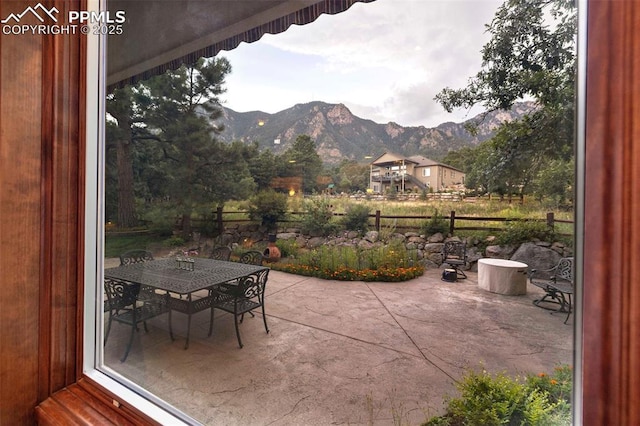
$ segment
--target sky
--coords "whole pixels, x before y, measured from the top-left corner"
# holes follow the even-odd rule
[[[221,96],[223,105],[238,112],[257,111],[275,113],[301,103],[316,101],[345,104],[354,115],[380,123],[394,122],[403,126],[420,126],[433,127],[448,121],[461,122],[483,111],[479,106],[470,111],[461,109],[449,114],[432,98],[445,87],[457,89],[465,87],[469,79],[481,69],[481,48],[489,39],[485,25],[491,21],[502,0],[377,0],[371,3],[355,4],[342,14],[321,16],[314,22],[304,26],[293,26],[283,33],[263,36],[261,40],[251,44],[243,43],[234,50],[218,54],[230,60],[232,71],[226,78],[227,92]]]

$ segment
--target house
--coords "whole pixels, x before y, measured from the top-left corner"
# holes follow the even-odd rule
[[[428,191],[433,192],[448,190],[464,190],[465,174],[460,170],[419,155],[404,157],[388,151],[370,163],[370,183],[369,188],[375,193],[385,193],[392,189],[399,193]]]
[[[91,302],[99,286],[90,252],[98,250],[85,242],[95,233],[96,179],[86,166],[98,162],[95,104],[104,87],[100,85],[105,71],[94,36],[78,32],[11,34],[39,21],[25,16],[25,26],[3,26],[0,42],[0,310],[0,425],[100,424],[161,424],[143,409],[153,403],[134,392],[116,394],[110,381],[96,373],[95,360],[88,351],[95,336],[89,332],[96,319]],[[640,175],[640,111],[632,106],[640,103],[640,1],[578,0],[580,23],[578,74],[577,169],[576,274],[577,280],[575,330],[574,423],[588,425],[640,425],[640,287],[640,203],[638,199]],[[114,46],[124,58],[135,50],[149,54],[144,59],[125,65],[109,75],[153,75],[173,64],[199,57],[217,43],[233,49],[232,39],[251,41],[274,29],[277,16],[294,23],[296,15],[307,16],[301,23],[311,22],[321,13],[351,6],[350,1],[316,0],[288,1],[221,1],[140,2],[119,0],[108,3],[116,9],[127,3],[142,10],[136,24],[140,38],[161,51],[150,52],[139,46]],[[5,20],[42,5],[33,0],[0,1],[0,16]],[[191,43],[188,51],[170,45],[179,35],[185,47],[189,30],[203,31],[204,24],[222,22],[223,27],[201,35],[208,44]],[[67,14],[71,10],[85,10],[91,2],[83,0],[49,0],[45,7]],[[241,15],[206,14],[201,7],[219,7],[223,3],[245,9]],[[165,20],[155,15],[161,8],[157,3],[178,5]],[[202,18],[193,26],[185,14],[193,10]]]

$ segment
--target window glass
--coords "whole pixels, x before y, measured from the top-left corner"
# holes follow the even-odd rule
[[[562,210],[568,223],[572,221],[571,183],[549,193],[547,183],[574,178],[562,173],[573,169],[571,154],[556,159],[555,169],[537,170],[535,176],[522,176],[507,167],[492,181],[490,155],[467,140],[470,157],[449,155],[450,147],[430,150],[416,140],[446,122],[462,123],[483,111],[474,109],[448,119],[441,104],[413,104],[431,98],[447,87],[462,88],[482,63],[480,48],[489,40],[484,25],[491,21],[501,1],[433,2],[396,1],[394,7],[382,1],[357,5],[336,16],[321,16],[316,22],[275,35],[158,76],[100,94],[103,118],[93,130],[105,138],[88,156],[98,158],[96,187],[87,189],[99,203],[95,206],[97,259],[87,273],[100,283],[89,314],[100,319],[94,339],[99,370],[131,391],[128,397],[156,406],[187,423],[264,423],[291,416],[291,423],[364,421],[380,410],[392,415],[395,403],[412,405],[402,419],[417,424],[426,420],[421,405],[444,399],[443,387],[424,385],[436,375],[450,386],[464,371],[492,358],[485,345],[472,343],[473,337],[432,330],[446,344],[438,356],[429,356],[429,343],[404,338],[412,333],[408,318],[420,318],[427,310],[389,312],[394,296],[379,282],[321,280],[278,270],[276,263],[293,262],[338,235],[357,235],[358,250],[379,245],[363,237],[367,229],[344,227],[354,205],[365,206],[369,213],[365,226],[373,227],[376,210],[393,217],[399,213],[386,209],[401,195],[404,206],[415,200],[417,218],[456,211],[461,204],[428,204],[417,196],[426,189],[445,192],[453,181],[423,184],[398,161],[371,167],[370,160],[397,149],[401,159],[420,154],[463,171],[470,192],[491,204],[539,196],[547,202],[541,211]],[[502,345],[519,354],[541,346],[552,355],[509,359],[508,370],[538,373],[572,361],[571,328],[562,323],[563,315],[550,315],[533,304],[536,289],[513,302],[521,312],[531,312],[533,323],[558,319],[557,343],[540,343],[532,331]],[[267,282],[265,317],[261,308],[236,319],[232,309],[239,286]],[[443,286],[433,254],[424,251],[425,243],[407,240],[424,232],[422,225],[407,232],[405,249],[427,266],[419,280]],[[444,79],[451,69],[419,68],[459,53],[474,37],[485,41],[468,54],[457,79]],[[381,302],[387,312],[352,320],[356,312],[345,302],[360,299]],[[464,299],[477,290],[477,272],[472,270],[460,287],[445,287]],[[502,330],[514,326],[488,303],[482,320]],[[450,6],[459,19],[446,30],[435,21],[422,22]],[[414,381],[391,394],[387,384],[370,379],[389,375]],[[400,358],[413,373],[406,376],[384,370],[389,358]],[[377,235],[400,234],[399,220],[382,218]],[[263,276],[260,265],[240,262],[247,252],[257,252],[269,274]],[[381,88],[374,77],[381,73],[389,80],[399,69],[405,76]],[[571,254],[571,235],[565,240],[553,242],[556,253]],[[491,132],[493,154],[510,141],[507,137]],[[460,21],[478,23],[473,36],[459,35]],[[426,50],[439,32],[461,36],[443,37],[439,51]],[[473,255],[487,257],[486,244],[473,247]],[[418,132],[400,145],[399,133]],[[375,86],[386,98],[369,100]],[[422,167],[422,177],[431,177],[431,167]],[[456,235],[486,241],[471,232]],[[346,262],[345,256],[332,256],[330,262]],[[571,224],[562,227],[561,234],[571,234]],[[514,253],[500,252],[496,257],[510,258]],[[463,319],[440,319],[450,325]],[[446,168],[439,168],[438,176],[446,178]],[[523,187],[529,177],[537,186]],[[238,2],[220,2],[222,9]],[[453,349],[468,344],[471,351]],[[389,20],[391,11],[403,10]],[[342,362],[351,359],[358,367]]]

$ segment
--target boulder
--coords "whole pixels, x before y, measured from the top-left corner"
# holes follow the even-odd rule
[[[357,245],[359,248],[367,250],[371,249],[375,247],[374,243],[371,242],[365,239],[363,239],[359,241]]]
[[[309,239],[307,243],[307,247],[311,249],[319,247],[323,245],[327,241],[326,238],[320,237],[313,237]]]
[[[432,235],[426,240],[430,243],[440,243],[444,242],[444,237],[441,233],[437,233]]]
[[[422,244],[426,242],[427,241],[423,238],[419,236],[411,236],[406,238],[409,243],[419,244]]]
[[[278,233],[276,236],[277,240],[286,240],[293,239],[297,238],[298,234],[293,232],[286,232],[284,233]]]
[[[377,231],[369,231],[365,234],[364,238],[368,241],[372,243],[375,243],[379,238],[379,232]]]
[[[296,245],[300,248],[305,248],[307,244],[307,239],[303,236],[299,236],[295,238]]]
[[[442,264],[442,255],[439,253],[425,253],[426,255],[426,259],[430,261],[434,264],[438,266]]]
[[[429,243],[424,245],[424,251],[427,253],[437,253],[439,256],[442,252],[443,246],[445,244],[441,243]]]
[[[509,259],[514,252],[515,252],[516,248],[512,246],[507,246],[491,245],[486,247],[485,253],[486,257],[490,258],[494,258]]]
[[[346,238],[351,239],[357,238],[359,236],[359,232],[355,231],[348,231],[346,237]]]
[[[523,243],[510,258],[512,260],[522,262],[526,264],[531,268],[538,269],[549,269],[555,267],[562,256],[553,249],[541,246],[534,243]]]

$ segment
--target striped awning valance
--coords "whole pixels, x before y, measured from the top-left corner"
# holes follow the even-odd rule
[[[126,0],[115,0],[109,3],[109,10],[125,10],[127,18],[123,34],[109,36],[108,45],[107,82],[109,90],[131,84],[196,61],[202,57],[213,57],[221,51],[234,49],[242,42],[250,43],[259,40],[265,33],[274,34],[282,32],[294,24],[303,25],[315,21],[321,14],[336,14],[346,10],[358,2],[368,3],[375,0],[253,0],[211,0],[203,1],[183,0],[179,1],[155,0],[132,1]]]

